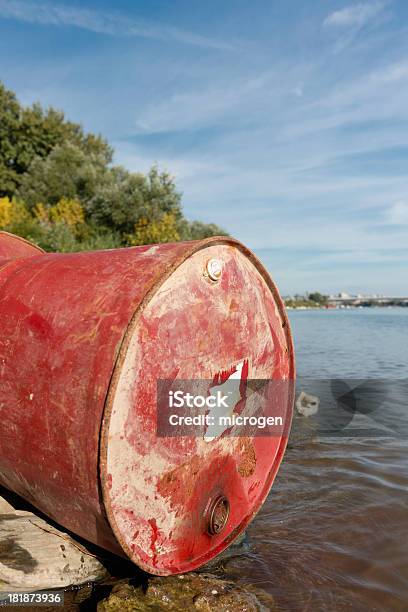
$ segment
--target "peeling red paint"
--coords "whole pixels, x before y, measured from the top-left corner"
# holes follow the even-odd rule
[[[156,561],[157,555],[156,544],[158,540],[159,534],[159,530],[156,523],[156,519],[154,518],[150,518],[152,519],[148,519],[148,522],[151,527],[152,532],[151,535],[151,541],[150,548],[153,554],[153,563],[157,562]]]
[[[262,266],[247,249],[232,239],[221,237],[198,242],[170,244],[88,253],[44,254],[26,242],[0,234],[0,483],[21,495],[67,529],[111,551],[125,554],[145,570],[162,575],[193,570],[221,552],[245,527],[262,504],[276,475],[287,441],[286,437],[241,439],[223,435],[209,443],[201,437],[159,438],[156,433],[156,384],[158,377],[169,380],[199,378],[221,384],[242,365],[240,390],[243,397],[235,412],[245,411],[245,381],[249,378],[294,379],[294,359],[289,326],[278,292]],[[207,531],[208,509],[219,494],[227,497],[231,506],[228,522],[221,534],[210,536]],[[211,256],[224,260],[223,275],[218,284],[205,277],[205,264]],[[293,396],[279,396],[279,410],[290,420]]]

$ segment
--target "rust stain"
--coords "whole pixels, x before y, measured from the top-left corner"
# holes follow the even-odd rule
[[[229,309],[230,313],[239,312],[240,310],[240,305],[237,300],[233,299],[232,298],[229,305]]]
[[[157,492],[163,497],[169,498],[172,504],[175,505],[182,503],[185,498],[193,493],[195,478],[199,472],[202,465],[202,459],[196,455],[189,461],[183,464],[171,471],[164,474],[157,483]]]
[[[256,466],[257,461],[256,456],[255,450],[251,441],[249,438],[244,438],[241,443],[241,449],[242,455],[241,460],[237,468],[237,470],[242,477],[249,477],[254,473]]]

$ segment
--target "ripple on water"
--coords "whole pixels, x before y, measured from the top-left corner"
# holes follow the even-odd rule
[[[393,384],[393,379],[408,379],[408,309],[396,312],[389,308],[382,312],[291,312],[291,319],[297,350],[298,369],[304,377],[326,376],[340,379],[344,376],[383,379],[378,391],[370,387],[364,405],[367,409],[357,430],[347,435],[323,434],[327,426],[325,409],[332,418],[333,406],[328,402],[321,402],[319,414],[308,419],[295,417],[286,455],[273,488],[263,508],[249,529],[250,550],[228,564],[227,571],[240,582],[257,584],[273,595],[279,609],[283,611],[329,610],[339,612],[348,610],[406,611],[408,607],[408,396],[406,384]],[[369,436],[362,435],[367,427]]]

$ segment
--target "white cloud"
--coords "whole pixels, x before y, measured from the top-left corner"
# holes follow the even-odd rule
[[[137,133],[153,133],[180,130],[193,129],[213,124],[222,119],[225,115],[242,102],[236,89],[231,89],[219,87],[213,87],[200,91],[194,91],[175,93],[164,101],[161,101],[141,112],[135,126]]]
[[[146,109],[142,109],[135,124],[135,133],[157,133],[171,131],[196,130],[211,126],[219,126],[224,128],[239,117],[243,128],[246,121],[250,120],[251,124],[262,122],[266,119],[269,125],[273,113],[282,110],[283,100],[292,101],[292,96],[300,99],[304,96],[303,83],[298,81],[298,72],[308,68],[296,68],[293,72],[277,65],[276,67],[253,74],[253,69],[238,75],[221,72],[213,76],[209,83],[204,77],[198,88],[196,78],[191,86],[183,82],[180,90],[173,93],[167,97],[149,105]]]
[[[106,13],[80,8],[61,5],[57,6],[50,3],[33,3],[22,0],[0,0],[0,17],[51,26],[71,26],[98,33],[119,36],[133,36],[177,42],[195,46],[218,49],[232,49],[231,45],[168,25],[142,20],[134,20],[124,17],[118,13]]]
[[[394,203],[391,207],[386,214],[386,220],[388,224],[397,225],[408,225],[408,201],[402,201],[402,200]]]
[[[361,28],[375,17],[381,13],[384,8],[385,2],[378,2],[366,3],[359,3],[334,12],[328,15],[328,16],[323,23],[324,26],[349,27],[356,27]]]
[[[158,164],[161,170],[168,172],[178,180],[197,180],[197,176],[215,172],[214,166],[208,161],[189,159],[174,156],[170,158],[162,155],[148,155],[141,152],[135,147],[126,142],[118,141],[114,141],[115,154],[114,159],[117,164],[122,165],[131,171],[147,173],[153,165]]]
[[[324,21],[322,26],[328,31],[334,33],[336,38],[335,43],[332,49],[333,53],[337,54],[342,52],[353,43],[366,26],[377,26],[385,20],[389,15],[384,11],[390,0],[378,0],[371,3],[359,3],[334,12],[328,15]]]
[[[321,95],[297,110],[297,120],[282,127],[284,138],[297,138],[301,135],[316,133],[371,121],[379,122],[384,121],[408,120],[408,61],[403,57],[400,61],[389,64],[363,75],[359,75],[354,78],[347,77],[326,91],[322,91]],[[391,126],[386,130],[387,139],[392,142],[396,139],[406,144],[406,136],[398,129],[396,133]],[[373,130],[366,138],[372,139]],[[360,147],[364,149],[365,143],[360,143]],[[348,135],[349,140],[354,136]]]

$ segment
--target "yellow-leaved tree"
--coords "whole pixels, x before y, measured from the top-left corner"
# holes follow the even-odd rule
[[[4,229],[10,224],[11,220],[12,203],[8,197],[0,198],[0,229]]]
[[[33,218],[23,202],[14,198],[10,200],[7,196],[0,199],[0,229],[5,229],[28,222]]]
[[[129,245],[130,244],[134,246],[140,245],[178,241],[180,238],[177,228],[177,223],[174,214],[169,212],[164,214],[158,219],[154,219],[150,220],[144,217],[140,218],[135,227],[134,233],[128,236]]]
[[[40,222],[44,224],[55,225],[64,224],[69,227],[75,232],[79,227],[85,223],[85,215],[84,210],[81,204],[78,200],[66,198],[62,198],[56,205],[49,207],[44,206],[42,203],[38,203],[34,208],[34,217]]]
[[[85,222],[85,218],[84,209],[79,201],[74,199],[62,198],[55,206],[50,207],[50,218],[53,223],[64,223],[70,227],[79,225]]]

